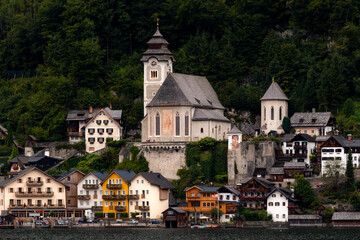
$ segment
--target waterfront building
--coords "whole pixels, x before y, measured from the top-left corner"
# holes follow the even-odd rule
[[[321,175],[333,175],[337,172],[341,174],[345,174],[347,161],[350,150],[352,154],[352,163],[355,168],[359,167],[360,161],[360,139],[352,139],[350,134],[347,139],[342,136],[336,135],[332,135],[334,136],[329,137],[327,141],[321,145]]]
[[[244,208],[259,209],[264,209],[266,206],[266,196],[271,190],[275,188],[275,183],[269,181],[265,179],[253,177],[243,183],[237,185],[237,190],[240,192],[241,196],[241,203]]]
[[[73,169],[68,172],[62,175],[57,179],[68,187],[66,193],[67,216],[68,217],[82,217],[84,214],[85,210],[83,209],[78,209],[77,187],[78,183],[85,175],[85,174],[80,171],[76,169]]]
[[[2,214],[6,212],[18,217],[44,216],[45,217],[49,216],[50,212],[54,212],[56,217],[66,217],[66,192],[67,187],[63,183],[35,167],[28,167],[11,178],[0,182],[0,209]]]
[[[218,189],[218,194],[219,208],[222,213],[223,213],[220,219],[220,222],[230,222],[233,217],[234,217],[237,210],[240,205],[240,193],[235,187],[229,186],[223,186]]]
[[[298,204],[298,202],[294,197],[294,192],[291,190],[287,188],[275,188],[269,192],[266,196],[267,207],[267,211],[268,215],[272,215],[272,220],[275,222],[288,222],[288,217],[289,213],[293,213]]]
[[[130,215],[142,215],[143,218],[160,218],[164,210],[166,210],[169,206],[170,190],[175,188],[172,183],[165,178],[159,173],[149,172],[140,172],[132,179],[129,191],[129,197]]]
[[[165,223],[165,227],[168,228],[173,228],[182,227],[186,225],[187,218],[186,217],[186,213],[182,208],[178,207],[170,207],[164,211],[163,212],[163,222]]]
[[[310,155],[314,154],[316,149],[315,148],[315,139],[310,136],[311,135],[305,134],[286,134],[283,139],[281,143],[282,152],[284,153],[283,157],[287,157],[290,161],[297,162],[305,162],[309,167],[310,163]]]
[[[97,171],[93,171],[88,174],[79,181],[77,186],[78,206],[79,209],[85,209],[85,216],[89,218],[94,217],[94,213],[99,212],[103,212],[102,188],[101,182],[108,176],[108,173],[104,172]]]
[[[137,175],[131,170],[113,170],[102,182],[102,188],[103,212],[105,218],[121,218],[129,216],[129,206],[128,201],[130,196],[128,197],[129,193],[129,189],[132,179]]]
[[[188,220],[194,220],[196,216],[196,220],[201,219],[210,219],[210,212],[212,208],[216,208],[218,205],[218,201],[217,192],[220,187],[209,187],[205,185],[193,185],[195,186],[185,188],[184,190],[186,195],[186,204],[180,208],[187,212]]]
[[[87,110],[70,110],[67,115],[68,129],[68,140],[70,144],[77,143],[85,139],[86,151],[90,153],[97,151],[104,148],[106,143],[106,139],[119,140],[123,138],[123,131],[122,110],[112,110],[110,106],[102,109],[94,109],[91,107]]]
[[[312,136],[317,135],[315,136],[320,136],[327,135],[335,130],[335,126],[336,122],[334,116],[329,112],[316,112],[314,108],[312,112],[296,112],[291,118],[291,125],[295,130],[296,133],[301,133],[308,134]]]
[[[289,100],[284,93],[278,83],[276,83],[273,78],[273,81],[261,99],[260,98],[261,104],[261,126],[260,131],[266,134],[271,132],[275,132],[280,134],[284,132],[282,125],[283,118],[288,116],[288,102]]]
[[[335,212],[332,217],[332,223],[334,227],[359,227],[360,225],[360,212]]]

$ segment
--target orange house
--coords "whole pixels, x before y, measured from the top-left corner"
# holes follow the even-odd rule
[[[212,208],[217,208],[218,206],[217,189],[218,191],[219,187],[209,187],[205,185],[195,185],[191,187],[185,188],[186,196],[186,202],[187,206],[182,206],[181,208],[188,213],[187,214],[189,220],[195,218],[201,219],[205,219],[210,218],[210,212]]]

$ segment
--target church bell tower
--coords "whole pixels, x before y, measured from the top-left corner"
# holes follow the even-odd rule
[[[162,84],[169,73],[173,72],[173,63],[175,60],[172,54],[167,47],[169,44],[163,37],[159,30],[159,19],[157,19],[157,29],[155,33],[151,39],[147,43],[149,48],[143,53],[143,57],[141,59],[144,65],[144,117],[146,114],[146,107],[151,101],[156,94]]]

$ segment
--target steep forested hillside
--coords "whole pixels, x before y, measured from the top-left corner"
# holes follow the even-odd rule
[[[176,60],[174,67],[176,72],[206,75],[217,91],[221,101],[227,107],[259,113],[259,99],[269,85],[273,75],[290,99],[290,114],[295,111],[307,111],[314,107],[320,110],[329,110],[343,117],[343,131],[357,131],[358,113],[351,109],[350,114],[342,112],[342,107],[347,98],[357,99],[360,95],[359,73],[360,65],[360,2],[355,0],[207,0],[43,0],[0,0],[0,123],[10,128],[19,139],[30,133],[42,140],[59,140],[64,138],[66,129],[65,117],[69,108],[101,107],[111,104],[115,108],[124,109],[127,129],[136,128],[142,117],[142,64],[139,60],[143,51],[147,48],[146,42],[155,31],[156,17],[160,17],[160,30],[169,43]],[[347,105],[358,106],[357,102]]]

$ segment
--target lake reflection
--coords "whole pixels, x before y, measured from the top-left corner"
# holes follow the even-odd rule
[[[110,239],[137,239],[141,240],[146,239],[165,239],[170,240],[202,239],[251,239],[258,240],[262,239],[271,240],[292,239],[301,240],[324,239],[328,240],[333,239],[360,239],[360,228],[348,228],[344,229],[326,228],[301,228],[280,230],[272,229],[157,229],[135,228],[113,228],[109,229],[99,228],[75,228],[73,229],[32,229],[0,230],[0,239],[15,239],[19,240],[24,239],[34,240],[47,239],[59,239],[63,240],[70,239],[97,239],[101,240]]]

